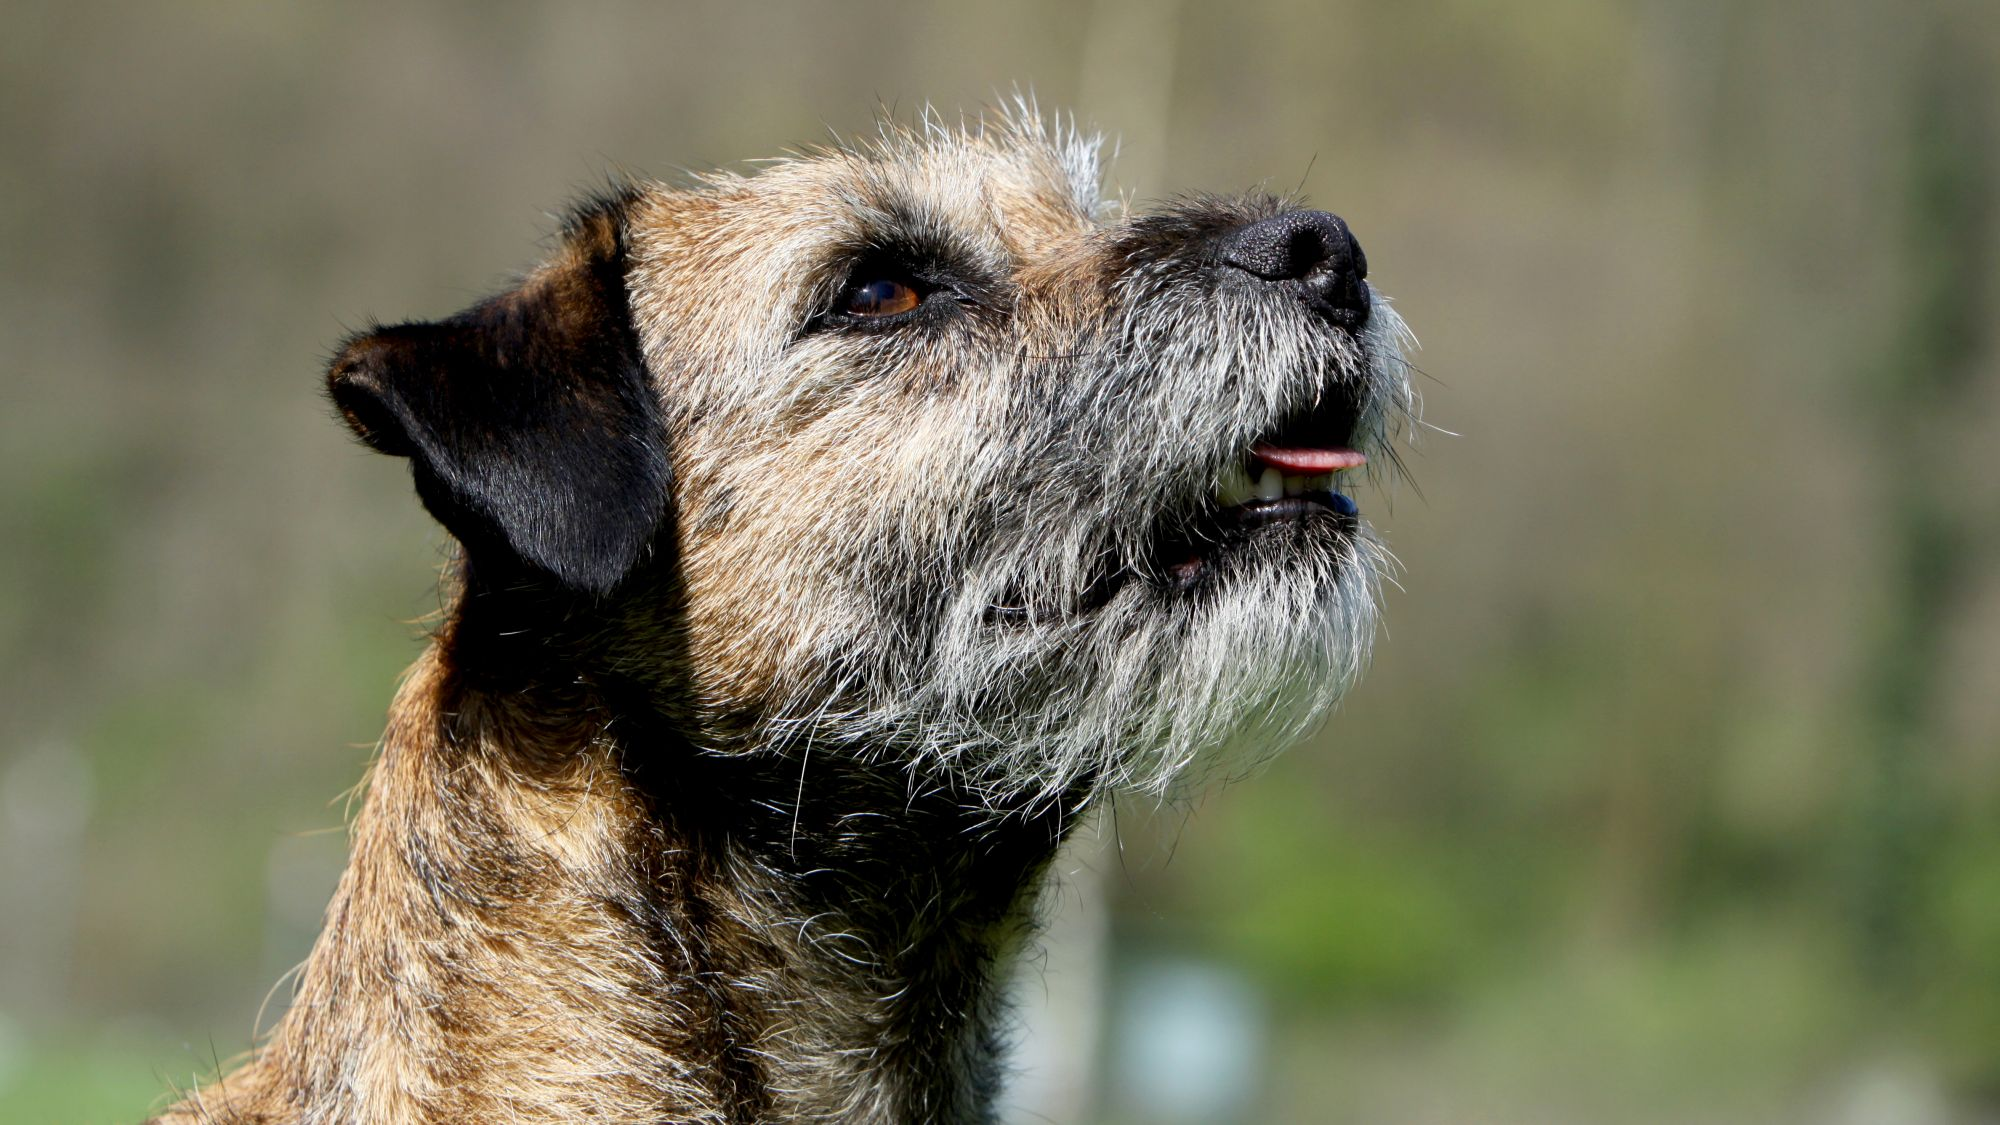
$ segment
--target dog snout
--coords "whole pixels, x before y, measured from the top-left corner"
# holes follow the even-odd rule
[[[1356,330],[1366,321],[1370,307],[1366,257],[1344,220],[1325,211],[1303,210],[1283,213],[1247,224],[1224,236],[1220,255],[1224,265],[1267,283],[1297,286],[1311,305],[1339,326]]]

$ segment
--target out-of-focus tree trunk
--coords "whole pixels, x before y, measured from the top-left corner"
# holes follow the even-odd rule
[[[1887,471],[1879,492],[1885,558],[1879,613],[1860,673],[1861,761],[1851,813],[1849,882],[1859,953],[1877,983],[1894,988],[1912,970],[1912,937],[1927,852],[1941,823],[1936,758],[1943,709],[1939,698],[1952,620],[1966,598],[1977,544],[1962,511],[1963,436],[1952,423],[1970,408],[1991,327],[1984,318],[1995,265],[1989,224],[2000,189],[1990,162],[1988,115],[1997,95],[1980,61],[1945,28],[1913,58],[1919,72],[1908,83],[1880,85],[1907,91],[1900,213],[1885,214],[1877,229],[1854,232],[1854,238],[1895,238],[1906,284],[1900,306],[1879,310],[1895,324],[1886,354],[1865,369],[1860,430]]]

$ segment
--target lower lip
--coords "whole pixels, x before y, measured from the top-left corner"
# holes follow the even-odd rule
[[[1294,496],[1268,501],[1252,501],[1223,511],[1222,515],[1226,522],[1238,527],[1252,527],[1303,519],[1315,512],[1328,512],[1348,518],[1358,516],[1358,508],[1352,499],[1341,493],[1319,493],[1305,496]]]

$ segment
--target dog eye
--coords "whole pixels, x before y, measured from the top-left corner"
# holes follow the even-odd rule
[[[915,288],[905,282],[888,278],[878,278],[851,286],[843,296],[843,311],[848,315],[860,317],[885,317],[910,312],[919,306],[923,297]]]

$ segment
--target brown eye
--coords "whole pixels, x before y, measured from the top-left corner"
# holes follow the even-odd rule
[[[877,279],[851,287],[845,295],[844,311],[850,315],[865,317],[890,316],[908,312],[918,307],[921,299],[916,290],[903,282],[887,279]]]

